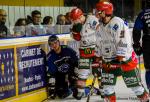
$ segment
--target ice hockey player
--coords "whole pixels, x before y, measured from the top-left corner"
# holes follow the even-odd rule
[[[150,56],[150,46],[149,48],[150,42],[150,0],[146,0],[146,8],[140,12],[137,18],[136,19],[135,24],[133,30],[133,44],[134,42],[133,46],[135,53],[140,57],[141,54],[143,54],[144,64],[146,71],[146,75],[145,77],[147,86],[150,92],[150,58],[149,60]],[[143,31],[143,36],[140,35],[142,35],[141,31]],[[142,41],[142,43],[139,42]]]
[[[55,85],[52,85],[52,87],[55,86],[55,87],[51,92],[51,89],[50,91],[51,96],[53,90],[54,94],[53,97],[54,99],[56,95],[57,96],[62,99],[67,97],[68,96],[72,94],[70,93],[76,94],[77,91],[74,86],[75,86],[76,80],[75,68],[79,67],[78,66],[78,57],[75,51],[71,48],[65,45],[60,45],[60,43],[59,38],[55,35],[51,35],[48,40],[48,43],[51,49],[47,56],[47,61],[46,61],[48,69],[48,73],[52,76],[51,79],[53,79],[54,77],[55,83],[50,83]]]
[[[97,48],[96,52],[98,57],[101,57],[102,61],[103,70],[102,71],[102,80],[104,95],[106,102],[116,102],[116,97],[114,88],[116,84],[117,76],[120,75],[122,76],[125,83],[127,87],[132,89],[132,90],[141,102],[149,102],[148,100],[149,96],[147,92],[143,86],[140,79],[141,79],[138,75],[137,61],[134,51],[133,52],[131,37],[128,26],[126,24],[122,19],[113,15],[113,4],[109,2],[103,1],[99,2],[98,2],[96,6],[96,14],[100,16],[99,17],[103,24],[101,25],[100,26],[97,34],[96,41]]]
[[[78,93],[76,99],[80,100],[84,94],[84,88],[86,83],[85,83],[87,79],[91,72],[98,76],[99,76],[100,72],[99,71],[99,64],[95,59],[95,44],[96,38],[95,33],[97,29],[99,26],[99,22],[97,18],[93,15],[91,15],[87,16],[87,19],[84,15],[81,9],[77,8],[74,8],[71,10],[70,17],[73,24],[72,29],[72,35],[75,40],[79,42],[79,57],[78,78],[77,85],[78,89]],[[91,65],[92,67],[92,72],[91,69]]]

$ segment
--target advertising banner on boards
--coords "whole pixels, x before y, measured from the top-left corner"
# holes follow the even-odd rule
[[[46,68],[44,62],[45,54],[43,50],[42,52],[42,50],[40,46],[41,45],[34,45],[32,46],[18,47],[17,50],[17,62],[18,70],[19,86],[19,94],[25,93],[28,92],[41,88],[45,86]]]
[[[16,95],[16,86],[15,81],[16,83],[15,72],[14,57],[14,49],[12,48],[8,49],[10,48],[6,49],[0,49],[0,100],[6,98],[11,97]]]

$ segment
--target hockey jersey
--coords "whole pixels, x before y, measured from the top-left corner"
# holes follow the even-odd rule
[[[108,61],[114,60],[116,57],[117,56],[124,56],[123,61],[127,61],[130,57],[131,58],[133,50],[132,46],[132,42],[131,35],[129,29],[127,25],[121,18],[117,17],[113,17],[108,24],[104,25],[105,24],[101,24],[98,31],[96,35],[96,55],[99,56],[103,56],[104,59]]]
[[[150,9],[144,9],[138,16],[135,22],[134,29],[142,30],[143,28],[143,34],[146,35],[150,35]],[[140,34],[141,34],[141,33],[140,32]]]
[[[95,46],[96,37],[95,33],[96,33],[97,26],[99,25],[99,22],[97,18],[93,15],[89,15],[86,20],[85,24],[84,24],[80,33],[81,34],[80,47],[90,47],[93,46],[91,47]]]
[[[48,72],[52,75],[54,75],[58,72],[63,73],[68,73],[70,69],[78,66],[78,58],[76,52],[72,49],[64,45],[61,45],[61,52],[58,54],[54,52],[56,51],[51,50],[48,54],[46,60],[47,60],[46,63],[48,68]]]

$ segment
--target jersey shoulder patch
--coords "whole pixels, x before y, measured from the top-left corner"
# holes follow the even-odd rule
[[[92,15],[90,15],[87,19],[87,23],[89,23],[91,27],[92,28],[96,28],[96,27],[99,23],[98,19],[94,16]]]
[[[116,31],[117,31],[119,27],[119,25],[117,24],[113,24],[115,25],[111,28]]]
[[[93,22],[92,26],[96,26],[97,25],[97,21],[93,21]]]

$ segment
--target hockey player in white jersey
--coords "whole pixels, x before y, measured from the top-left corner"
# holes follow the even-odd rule
[[[79,57],[80,55],[79,63],[78,78],[77,85],[78,89],[78,93],[76,98],[79,100],[80,100],[84,93],[84,89],[86,82],[86,80],[91,72],[90,69],[91,71],[90,67],[92,66],[92,70],[93,74],[95,71],[97,75],[101,73],[97,72],[99,67],[99,63],[95,61],[95,44],[96,40],[95,36],[96,30],[97,30],[99,26],[99,22],[97,18],[93,15],[91,15],[87,16],[87,18],[84,16],[82,10],[78,8],[75,8],[71,10],[70,17],[73,24],[72,30],[72,34],[73,38],[77,41],[79,41]]]
[[[132,90],[139,99],[142,102],[149,102],[148,99],[149,97],[147,92],[143,86],[141,82],[141,79],[139,75],[138,77],[137,60],[135,54],[132,47],[131,39],[131,35],[129,31],[129,29],[127,25],[121,18],[114,16],[113,15],[113,7],[112,3],[103,1],[100,2],[96,4],[96,13],[102,22],[102,23],[99,28],[96,39],[96,43],[97,47],[96,54],[98,57],[101,57],[103,69],[102,72],[102,81],[104,94],[106,102],[116,102],[116,99],[114,87],[116,84],[117,76],[122,76],[125,83],[127,87],[132,89]]]

